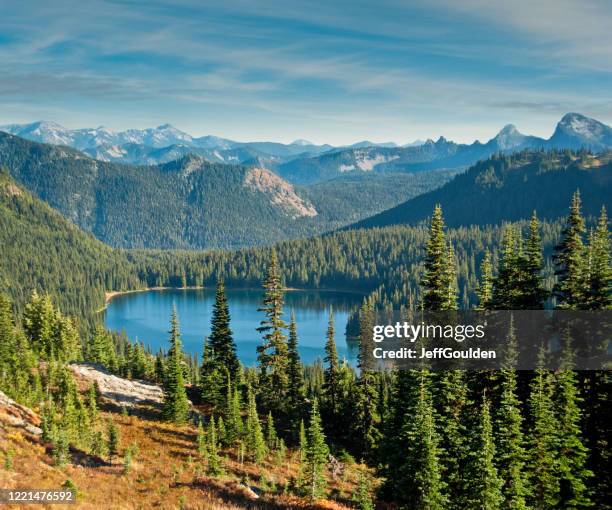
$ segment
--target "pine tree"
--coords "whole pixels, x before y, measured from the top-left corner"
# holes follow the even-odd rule
[[[234,388],[228,376],[226,403],[226,409],[225,413],[227,422],[226,427],[228,444],[232,444],[240,438],[243,432],[243,424],[241,414],[242,405],[240,392],[238,388]]]
[[[441,206],[436,204],[432,218],[429,233],[429,237],[426,248],[425,271],[421,284],[423,289],[422,300],[422,307],[426,310],[446,310],[446,306],[449,301],[449,287],[451,280],[449,261],[450,254],[445,240],[444,227],[444,223]]]
[[[372,496],[371,491],[367,478],[365,474],[361,473],[359,479],[357,490],[352,500],[357,504],[357,508],[360,510],[375,510],[375,508]]]
[[[230,327],[230,317],[228,303],[225,291],[225,286],[223,280],[219,279],[217,283],[215,302],[213,308],[211,327],[211,333],[209,339],[212,356],[216,365],[227,368],[233,380],[236,377],[240,367],[236,352],[236,348]]]
[[[262,462],[266,454],[266,446],[259,419],[254,395],[252,390],[249,386],[248,393],[247,422],[246,423],[246,444],[248,453],[254,462],[258,463]]]
[[[511,310],[519,308],[519,297],[522,290],[520,286],[523,278],[521,273],[522,269],[521,265],[522,253],[520,235],[513,226],[509,225],[505,227],[503,236],[501,254],[497,275],[494,279],[493,296],[491,300],[491,308],[501,310]]]
[[[330,308],[328,323],[327,336],[325,347],[325,354],[324,361],[326,365],[324,373],[323,391],[325,397],[323,409],[326,422],[331,430],[335,430],[335,428],[338,423],[339,401],[340,396],[339,379],[339,363],[334,335],[334,323],[333,312]]]
[[[480,310],[486,310],[490,308],[493,295],[493,280],[494,282],[492,271],[491,256],[489,251],[486,251],[483,258],[480,268],[481,278],[477,290],[477,294],[479,302],[477,309]]]
[[[587,487],[587,480],[594,475],[587,467],[588,450],[583,443],[581,431],[582,414],[580,408],[581,398],[578,391],[576,373],[573,369],[572,351],[568,348],[565,352],[562,369],[557,374],[556,396],[559,450],[558,460],[559,466],[559,507],[570,510],[593,507]]]
[[[298,348],[298,339],[297,328],[294,314],[292,314],[289,329],[288,352],[289,361],[288,364],[288,376],[289,384],[288,388],[287,399],[289,414],[290,428],[294,434],[303,415],[303,410],[305,402],[305,391],[303,367],[301,361]]]
[[[583,237],[585,230],[584,221],[581,214],[581,200],[578,190],[573,196],[568,219],[562,234],[562,240],[555,248],[553,259],[556,265],[557,283],[554,288],[554,293],[557,298],[559,308],[574,309],[584,306],[586,300],[585,291],[585,264],[585,250],[583,242]]]
[[[119,431],[113,421],[109,419],[107,430],[107,449],[109,461],[112,465],[113,456],[114,458],[118,453],[120,437],[119,435]]]
[[[163,414],[164,418],[175,423],[180,424],[185,423],[188,417],[189,411],[189,403],[186,393],[183,376],[183,357],[178,319],[175,307],[172,313],[171,321],[170,338],[171,347],[169,353],[167,371],[164,383],[164,391]]]
[[[516,336],[513,321],[511,320],[507,341],[508,353],[505,358],[507,364],[501,371],[501,396],[496,420],[497,436],[497,463],[500,477],[503,481],[502,491],[504,498],[502,508],[508,510],[527,510],[526,499],[528,488],[524,470],[525,466],[526,454],[524,446],[524,438],[522,430],[523,420],[521,413],[521,405],[517,395],[517,379],[515,367]]]
[[[262,307],[258,310],[264,313],[265,317],[257,331],[263,334],[263,343],[257,347],[260,375],[260,383],[262,390],[262,397],[270,410],[275,410],[282,413],[285,409],[285,399],[288,391],[289,381],[287,370],[289,361],[288,354],[287,338],[284,332],[287,326],[282,318],[284,300],[282,286],[276,251],[272,250],[271,258],[263,285],[265,292]]]
[[[522,260],[524,278],[522,282],[521,297],[516,309],[529,310],[536,310],[544,308],[544,302],[548,294],[544,287],[542,272],[542,244],[539,232],[539,222],[534,211],[529,224],[529,235]]]
[[[222,380],[225,367],[221,366],[214,361],[214,356],[207,337],[205,337],[204,342],[202,360],[202,364],[200,368],[200,385],[202,401],[216,408],[221,404],[223,392],[223,388],[227,384]],[[229,377],[229,372],[225,378]]]
[[[591,237],[590,245],[591,257],[588,279],[588,287],[587,308],[593,310],[600,310],[612,308],[612,270],[610,266],[610,238],[608,226],[608,220],[605,207],[602,207],[601,214],[595,232]]]
[[[274,424],[273,417],[271,411],[268,414],[266,425],[266,438],[267,448],[270,450],[274,450],[277,445],[278,438]]]
[[[325,437],[319,413],[317,400],[314,399],[310,417],[310,422],[307,433],[307,445],[305,455],[305,462],[303,468],[303,479],[307,493],[312,500],[314,500],[324,496],[326,489],[327,483],[325,475],[325,468],[328,460],[329,450],[325,441]]]
[[[56,466],[62,466],[69,462],[69,442],[68,433],[60,427],[55,429],[52,436],[52,457]]]
[[[377,448],[381,436],[379,428],[380,418],[377,408],[378,400],[378,389],[376,383],[376,377],[371,356],[372,331],[374,324],[374,312],[371,302],[367,300],[362,305],[359,315],[360,341],[360,347],[358,365],[360,371],[355,390],[356,395],[354,399],[355,413],[353,423],[355,437],[356,449],[363,458],[372,459]]]
[[[553,389],[552,373],[543,368],[538,368],[531,384],[530,400],[531,420],[529,471],[530,479],[530,505],[536,510],[544,510],[558,506],[560,488],[558,476],[558,445],[557,426],[552,399]],[[543,367],[543,350],[540,354],[540,367]]]
[[[209,424],[207,435],[207,471],[209,475],[215,476],[219,476],[223,471],[218,451],[218,443],[217,428],[215,424],[215,417],[213,415]]]
[[[199,455],[204,456],[206,455],[206,437],[204,429],[201,420],[199,420],[198,423],[196,439],[197,450]]]
[[[442,510],[446,508],[447,499],[444,493],[445,485],[441,478],[439,460],[438,436],[436,430],[432,405],[422,378],[419,398],[416,406],[414,418],[405,425],[407,443],[404,448],[404,460],[400,469],[400,477],[394,481],[396,489],[396,499],[399,504],[408,503],[414,510]]]
[[[463,370],[445,370],[432,374],[432,382],[433,402],[439,439],[440,462],[440,473],[447,486],[446,492],[449,496],[448,509],[465,509],[464,488],[464,478],[467,462],[468,446],[465,440],[467,435],[466,424],[466,415],[468,403],[468,390]]]
[[[467,478],[468,488],[469,508],[476,508],[484,510],[496,510],[501,509],[504,498],[502,494],[502,481],[494,464],[495,450],[489,403],[485,396],[481,409],[480,422],[474,442],[473,457]]]

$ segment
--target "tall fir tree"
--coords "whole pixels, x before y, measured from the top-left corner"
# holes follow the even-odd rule
[[[318,404],[316,398],[313,402],[310,418],[310,423],[307,432],[307,443],[303,468],[303,479],[305,490],[311,499],[315,500],[324,496],[327,488],[327,482],[325,474],[325,470],[328,459],[329,452],[318,409]]]
[[[174,307],[171,319],[170,340],[171,347],[169,351],[169,355],[163,390],[164,390],[163,415],[166,420],[179,424],[186,423],[189,412],[189,403],[186,393],[183,375],[183,355],[181,343],[179,324],[176,309]]]
[[[541,237],[539,231],[539,222],[534,210],[529,225],[529,234],[521,262],[523,267],[520,298],[515,308],[525,310],[536,310],[543,309],[548,293],[545,289],[542,273],[542,265],[543,261]]]
[[[460,510],[465,508],[464,489],[464,478],[467,464],[468,446],[465,439],[467,435],[466,416],[469,403],[465,372],[460,370],[444,370],[432,373],[431,382],[436,423],[440,439],[439,445],[440,451],[440,473],[446,484],[446,493],[449,497],[448,508]]]
[[[477,289],[478,302],[477,309],[480,310],[489,310],[493,296],[493,282],[494,282],[492,270],[491,256],[490,251],[486,250],[480,268],[480,280]]]
[[[296,439],[299,424],[303,417],[305,401],[305,392],[304,373],[298,349],[298,336],[295,316],[292,312],[289,329],[288,350],[288,385],[287,399],[288,415],[290,430],[294,440]]]
[[[473,441],[473,457],[468,473],[466,490],[468,494],[468,501],[467,508],[477,508],[483,510],[501,510],[504,498],[502,494],[502,481],[494,464],[495,454],[495,448],[490,411],[490,404],[485,396],[481,408],[481,413],[479,426],[476,430],[476,436]]]
[[[448,310],[447,305],[449,302],[449,295],[452,291],[450,287],[452,284],[452,273],[449,261],[452,254],[446,243],[444,229],[444,221],[441,207],[438,203],[434,210],[429,231],[429,237],[426,248],[425,268],[425,272],[421,282],[422,290],[422,308],[425,310]]]
[[[322,412],[327,426],[329,430],[334,431],[337,429],[340,405],[340,373],[339,362],[335,340],[335,334],[333,310],[330,309],[329,314],[326,341],[324,349],[325,353],[324,360],[325,365],[323,387],[322,387],[324,399],[322,403]]]
[[[535,372],[531,385],[529,404],[531,415],[531,422],[529,442],[529,462],[528,466],[530,491],[528,504],[536,510],[545,510],[558,507],[560,487],[559,481],[557,420],[555,416],[552,398],[554,386],[552,373],[543,367],[544,352],[542,349],[539,356],[539,367]]]
[[[248,392],[247,417],[246,426],[246,446],[247,452],[254,462],[261,463],[266,455],[266,446],[259,418],[254,393],[249,385]]]
[[[557,414],[557,427],[559,455],[558,454],[559,503],[560,508],[574,510],[592,507],[593,503],[590,497],[587,483],[593,474],[587,467],[588,451],[583,442],[581,429],[582,415],[580,407],[582,400],[579,394],[576,373],[573,369],[573,358],[571,348],[566,347],[561,369],[557,374],[556,393],[555,397]]]
[[[523,433],[523,418],[521,412],[521,404],[518,398],[517,392],[516,355],[517,342],[513,319],[511,318],[506,346],[505,364],[500,373],[500,385],[501,397],[496,415],[497,443],[497,464],[500,476],[503,481],[502,491],[504,498],[502,508],[506,510],[527,510],[526,497],[528,493],[528,487],[525,472],[526,453],[525,448],[525,439]]]
[[[375,320],[373,306],[369,300],[365,300],[359,313],[360,346],[358,363],[359,373],[356,388],[354,427],[356,450],[362,458],[372,460],[377,449],[381,435],[379,428],[380,424],[380,418],[377,407],[379,397],[374,366],[371,353],[372,349],[372,333]]]
[[[610,264],[610,238],[607,215],[605,207],[602,207],[596,230],[592,236],[589,244],[590,248],[590,261],[588,273],[588,285],[587,308],[591,310],[602,310],[612,308],[612,270]]]
[[[448,500],[445,494],[445,484],[442,479],[440,469],[440,462],[439,439],[436,429],[433,409],[424,378],[421,377],[419,396],[413,419],[405,423],[407,443],[404,447],[404,459],[401,465],[399,476],[394,482],[396,489],[396,501],[400,504],[408,504],[413,510],[443,510],[447,508]]]
[[[586,272],[585,249],[583,239],[585,228],[584,220],[581,213],[581,201],[580,194],[578,190],[573,196],[569,215],[562,236],[561,242],[556,246],[553,257],[556,267],[555,274],[557,278],[557,282],[554,288],[554,294],[557,299],[558,307],[565,309],[577,309],[583,307],[586,301],[586,287],[585,282]]]
[[[282,318],[284,299],[282,284],[276,251],[273,250],[263,285],[265,291],[262,306],[259,310],[264,313],[265,317],[257,331],[263,334],[263,340],[261,345],[257,347],[260,378],[261,396],[266,408],[281,413],[285,412],[286,397],[289,385],[288,370],[289,359],[288,354],[287,338],[284,332],[287,326]]]
[[[233,380],[237,376],[240,366],[236,351],[236,347],[230,326],[230,316],[228,302],[225,290],[224,280],[219,279],[217,283],[215,301],[213,308],[209,341],[212,357],[216,365],[226,368]]]

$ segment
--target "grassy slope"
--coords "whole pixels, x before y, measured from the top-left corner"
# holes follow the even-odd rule
[[[6,434],[0,434],[0,458],[4,459],[8,450],[13,452],[13,467],[7,470],[3,461],[0,465],[0,488],[34,488],[58,489],[69,478],[78,488],[79,508],[88,509],[111,508],[115,509],[178,508],[211,510],[224,509],[346,509],[354,492],[362,466],[355,465],[348,468],[342,478],[330,484],[330,491],[334,493],[336,501],[322,500],[312,504],[307,500],[283,493],[284,484],[298,475],[297,452],[290,452],[281,466],[269,459],[260,466],[245,462],[242,466],[231,452],[225,452],[224,463],[226,474],[218,479],[204,475],[205,467],[195,448],[196,429],[192,426],[179,427],[150,419],[104,412],[100,419],[113,418],[120,431],[120,455],[110,464],[79,452],[72,451],[73,463],[62,467],[53,466],[49,446],[23,432],[0,421],[0,430],[6,428]],[[274,481],[278,489],[264,491],[259,501],[253,501],[240,483],[247,476],[252,486],[260,486],[262,472],[268,483]],[[122,462],[123,451],[135,442],[140,450],[128,474],[124,473]],[[40,505],[20,505],[19,508],[40,508]],[[103,465],[95,467],[88,465],[96,462]]]

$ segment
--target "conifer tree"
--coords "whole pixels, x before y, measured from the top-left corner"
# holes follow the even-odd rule
[[[302,418],[305,401],[305,389],[303,368],[300,357],[298,347],[298,339],[297,328],[294,314],[292,313],[289,329],[288,352],[289,361],[288,364],[288,385],[287,401],[289,413],[290,429],[294,435]]]
[[[445,485],[441,478],[438,444],[439,440],[436,430],[432,405],[425,385],[424,378],[421,378],[420,394],[413,419],[405,424],[407,443],[404,448],[404,459],[400,472],[400,476],[394,482],[396,489],[396,499],[400,504],[405,503],[416,510],[442,510],[446,508],[447,498],[444,492]]]
[[[355,390],[356,394],[355,400],[355,415],[352,421],[354,429],[356,448],[360,455],[367,459],[371,459],[376,451],[381,436],[379,428],[380,420],[377,409],[378,399],[378,391],[371,353],[372,349],[372,332],[374,324],[374,311],[370,300],[365,300],[361,307],[359,315],[360,345],[358,365],[360,371]]]
[[[581,212],[581,203],[580,194],[578,190],[573,196],[569,215],[563,232],[561,241],[555,248],[553,259],[556,265],[555,275],[557,276],[557,282],[554,288],[554,293],[557,298],[558,308],[575,309],[584,306],[586,300],[585,291],[585,279],[586,275],[585,252],[583,237],[585,230],[584,222]]]
[[[113,459],[118,453],[120,437],[119,435],[119,431],[113,421],[109,419],[107,430],[107,449],[109,460],[111,464]]]
[[[202,360],[202,364],[200,368],[200,384],[202,401],[216,408],[220,405],[223,397],[223,387],[227,385],[222,380],[225,367],[221,366],[215,362],[213,353],[207,337],[205,337],[204,342]],[[225,377],[226,381],[229,376],[229,372]]]
[[[516,308],[524,310],[536,310],[544,308],[544,302],[548,294],[544,288],[544,284],[542,274],[542,244],[539,232],[539,222],[534,211],[529,224],[529,233],[522,262],[523,267],[521,296]]]
[[[266,425],[266,438],[267,448],[270,450],[274,450],[277,445],[278,438],[274,424],[273,417],[271,411],[268,414]]]
[[[228,377],[226,403],[226,409],[225,413],[227,422],[226,427],[228,444],[231,444],[240,438],[243,432],[243,425],[241,413],[242,408],[240,390],[236,387],[234,387]]]
[[[206,437],[204,429],[201,420],[199,420],[198,423],[196,439],[197,451],[202,456],[206,455]]]
[[[265,317],[257,331],[263,334],[263,343],[257,347],[260,375],[260,385],[262,389],[262,396],[267,408],[281,412],[285,411],[285,400],[289,386],[288,369],[288,353],[287,338],[284,331],[287,327],[282,317],[284,299],[281,279],[276,251],[272,250],[271,258],[263,285],[265,291],[262,306],[259,310],[264,313]]]
[[[166,375],[164,382],[164,393],[163,412],[164,418],[177,424],[181,424],[186,422],[189,412],[189,403],[186,393],[183,376],[183,357],[178,319],[176,309],[173,309],[171,320],[170,339],[171,347],[169,353]]]
[[[529,504],[536,510],[554,508],[558,505],[560,488],[558,474],[558,445],[557,426],[552,399],[553,389],[552,373],[543,368],[543,362],[544,350],[540,354],[539,367],[535,372],[530,391],[531,431],[529,442],[530,449],[529,468],[530,499]]]
[[[567,347],[561,369],[557,375],[556,393],[557,415],[559,450],[558,461],[560,490],[559,495],[559,504],[561,508],[574,510],[593,506],[586,483],[594,474],[586,468],[588,451],[583,443],[581,429],[582,414],[580,408],[581,398],[578,391],[576,373],[573,369],[572,351]]]
[[[464,478],[467,464],[468,448],[465,439],[467,435],[466,424],[466,415],[468,404],[468,390],[465,378],[465,372],[460,370],[444,370],[432,374],[432,384],[433,402],[439,439],[439,455],[440,473],[446,484],[446,492],[449,497],[448,508],[459,510],[465,508],[464,489]]]
[[[255,399],[252,389],[249,386],[248,393],[247,422],[246,423],[246,442],[247,452],[254,462],[258,463],[262,462],[266,454],[266,447],[260,421],[258,415]]]
[[[449,265],[449,255],[445,237],[443,216],[441,207],[438,203],[435,207],[432,218],[429,233],[429,237],[426,248],[425,271],[421,284],[423,289],[422,298],[422,307],[426,310],[445,310],[449,299],[449,286],[450,282]]]
[[[512,225],[505,226],[502,242],[501,255],[497,275],[494,280],[493,296],[491,300],[491,308],[501,310],[511,310],[519,308],[517,302],[521,291],[520,284],[522,282],[521,269],[521,262],[522,252],[520,246],[520,236]]]
[[[607,215],[605,207],[602,207],[601,214],[595,232],[591,237],[590,245],[591,257],[588,275],[588,287],[587,308],[593,310],[600,310],[612,308],[612,270],[610,266],[610,238]]]
[[[217,429],[214,415],[213,415],[209,424],[207,435],[207,471],[209,475],[216,476],[222,474],[223,470],[221,464],[221,460],[218,451],[218,442]]]
[[[319,413],[317,400],[314,399],[310,417],[310,422],[307,433],[307,445],[305,455],[305,463],[303,467],[303,479],[307,493],[312,500],[317,499],[325,495],[327,483],[325,475],[325,469],[327,462],[329,453],[329,449],[326,443]]]
[[[326,365],[324,376],[323,390],[325,398],[323,408],[326,422],[332,431],[338,423],[339,401],[340,397],[339,378],[339,363],[334,335],[334,325],[333,310],[330,309],[328,322],[327,337],[325,345],[325,354],[324,361]]]
[[[527,510],[526,498],[528,490],[525,474],[525,466],[526,454],[524,446],[524,436],[522,431],[523,419],[521,413],[521,405],[517,395],[517,379],[515,367],[516,347],[516,335],[513,320],[511,319],[507,342],[507,353],[505,357],[506,364],[500,374],[501,396],[496,420],[497,430],[497,464],[500,476],[503,481],[502,491],[504,498],[502,508],[508,510]]]
[[[474,447],[472,460],[467,478],[468,507],[486,510],[497,510],[501,508],[504,499],[502,493],[502,481],[494,464],[495,454],[495,449],[489,403],[485,396],[481,409],[480,421],[476,436],[473,441]]]
[[[478,303],[477,310],[486,310],[490,308],[493,295],[493,280],[491,257],[490,252],[486,250],[480,268],[481,278],[477,289]]]
[[[209,340],[212,356],[216,364],[226,368],[233,380],[236,377],[240,367],[236,351],[236,347],[230,327],[230,316],[228,303],[225,291],[224,281],[220,278],[217,283],[215,302],[213,308],[211,326],[211,332]]]

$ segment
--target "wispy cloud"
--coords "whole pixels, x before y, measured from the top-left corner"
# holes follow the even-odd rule
[[[524,124],[538,135],[550,131],[556,117],[566,109],[583,111],[609,121],[612,83],[612,36],[609,30],[612,7],[609,2],[557,0],[503,2],[435,0],[411,2],[388,0],[378,3],[340,0],[332,2],[228,0],[217,4],[192,0],[150,0],[147,4],[130,0],[69,0],[20,2],[7,0],[0,22],[0,121],[34,120],[37,105],[41,112],[65,112],[56,120],[70,125],[76,119],[91,118],[89,124],[107,123],[120,128],[139,122],[172,122],[199,134],[211,132],[236,138],[256,138],[263,135],[284,139],[293,135],[341,144],[360,138],[398,139],[443,135],[463,140],[492,136],[497,128],[508,121]],[[7,118],[15,104],[27,105],[27,118]]]

